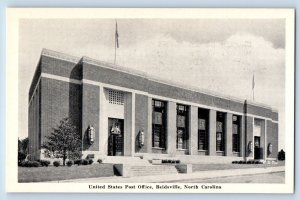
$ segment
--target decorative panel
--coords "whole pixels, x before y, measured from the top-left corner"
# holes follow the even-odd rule
[[[224,123],[217,121],[216,126],[217,124],[216,130],[217,128],[217,132],[223,132],[223,124]]]
[[[184,128],[186,126],[185,121],[185,119],[186,121],[185,116],[183,116],[177,115],[177,127],[183,127]]]
[[[198,119],[198,128],[201,130],[206,130],[206,120],[204,119]]]

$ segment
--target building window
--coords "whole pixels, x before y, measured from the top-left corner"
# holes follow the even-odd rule
[[[166,102],[161,101],[152,99],[152,147],[157,148],[166,148]]]
[[[108,91],[109,95],[109,103],[111,104],[124,105],[124,93],[121,91],[113,90],[109,89]]]
[[[207,150],[208,148],[208,110],[199,108],[198,113],[198,150]]]
[[[233,130],[232,135],[233,133],[232,140],[232,151],[235,152],[240,152],[240,117],[235,115],[233,115],[232,122],[233,123],[232,126],[232,132]]]
[[[216,151],[224,151],[224,145],[225,147],[224,142],[224,122],[225,116],[224,118],[224,113],[218,112],[217,114],[216,131]]]
[[[177,138],[176,142],[177,146],[177,149],[188,149],[188,138],[189,140],[188,131],[188,106],[177,104],[177,117],[176,121],[177,129]]]

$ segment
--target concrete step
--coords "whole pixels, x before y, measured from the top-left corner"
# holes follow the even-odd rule
[[[175,166],[157,165],[152,165],[148,166],[131,166],[129,170],[130,170],[130,176],[145,176],[156,175],[173,174],[178,174],[178,172]]]
[[[139,157],[133,157],[117,156],[108,156],[103,159],[103,163],[109,163],[118,164],[122,164],[138,166],[144,166],[151,165],[147,159],[142,159]]]

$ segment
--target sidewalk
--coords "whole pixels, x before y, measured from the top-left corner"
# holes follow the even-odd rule
[[[167,182],[172,181],[176,181],[181,182],[182,180],[205,179],[223,177],[239,176],[243,175],[264,174],[276,172],[285,172],[285,166],[276,166],[278,167],[258,168],[237,169],[223,170],[201,171],[188,174],[173,174],[154,176],[138,176],[134,177],[124,178],[120,176],[108,177],[91,178],[85,179],[77,179],[57,181],[52,181],[52,182],[61,183],[73,182],[80,183],[152,183]]]

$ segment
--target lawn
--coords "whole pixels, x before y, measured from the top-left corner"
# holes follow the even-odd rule
[[[94,163],[96,164],[88,165],[83,165],[79,166],[75,165],[70,167],[66,166],[62,166],[56,167],[52,166],[46,167],[39,167],[35,168],[35,167],[30,168],[26,167],[19,167],[18,170],[18,178],[19,182],[37,182],[54,181],[72,179],[88,178],[97,177],[103,177],[114,176],[114,173],[113,164],[102,164]]]
[[[278,162],[278,164],[242,164],[193,164],[193,172],[200,171],[220,170],[232,169],[236,169],[253,168],[263,168],[279,166],[283,166],[286,164],[283,162]]]

